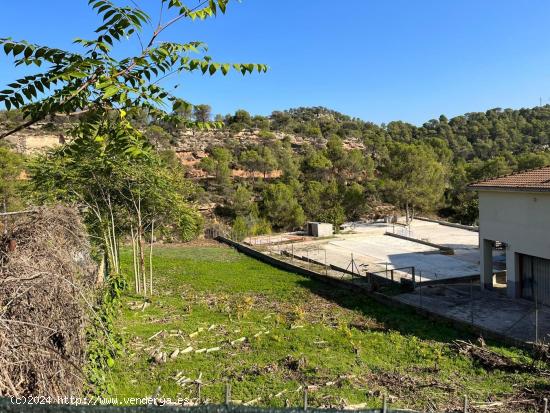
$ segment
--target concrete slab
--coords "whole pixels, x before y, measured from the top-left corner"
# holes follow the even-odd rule
[[[346,231],[332,239],[312,242],[308,240],[299,244],[273,246],[273,251],[285,250],[323,262],[345,268],[350,267],[352,253],[357,266],[368,265],[368,271],[375,272],[404,267],[415,267],[417,277],[422,273],[422,280],[437,280],[468,276],[479,274],[479,262],[478,233],[466,229],[451,227],[432,222],[413,220],[409,227],[395,224],[381,223],[349,223],[344,226]],[[384,235],[387,231],[455,249],[455,255],[444,255],[436,248],[412,241]],[[265,244],[261,240],[258,244]],[[281,239],[284,245],[285,240]]]
[[[464,229],[447,226],[432,222],[417,220],[413,220],[410,225],[411,236],[414,238],[420,239],[455,249],[478,249],[478,233]]]
[[[384,235],[369,235],[361,237],[343,238],[321,244],[310,245],[306,243],[299,246],[294,245],[294,252],[307,256],[321,262],[325,261],[325,255],[328,264],[333,264],[345,268],[350,264],[352,256],[358,267],[362,264],[367,265],[368,270],[374,272],[403,267],[415,267],[417,276],[422,276],[422,280],[434,280],[467,276],[479,273],[478,265],[455,257],[440,254],[438,249],[414,242]]]
[[[408,228],[396,226],[395,233],[430,242],[447,247],[452,248],[455,252],[455,257],[467,261],[478,266],[479,260],[478,233],[460,228],[451,227],[432,222],[417,220],[413,220]]]
[[[536,318],[538,318],[538,339],[548,343],[550,339],[550,307],[540,305],[536,316],[534,302],[521,299],[511,299],[505,296],[503,292],[496,291],[480,290],[479,285],[472,286],[467,285],[439,286],[417,288],[415,292],[398,295],[394,298],[404,303],[416,306],[438,314],[464,322],[473,324],[478,327],[525,342],[534,342],[536,338]]]

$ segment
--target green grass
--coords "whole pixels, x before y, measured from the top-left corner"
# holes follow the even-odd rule
[[[167,247],[157,249],[154,261],[155,275],[155,293],[149,306],[143,310],[134,308],[144,300],[130,291],[124,297],[117,325],[126,340],[127,353],[117,360],[111,374],[114,395],[121,397],[151,396],[160,385],[160,396],[193,400],[196,396],[196,385],[179,386],[173,378],[179,373],[194,380],[201,375],[203,401],[222,403],[225,382],[232,382],[232,399],[245,401],[261,398],[255,405],[281,407],[286,405],[300,406],[302,398],[301,386],[310,385],[309,402],[312,407],[341,407],[345,405],[367,403],[369,407],[380,407],[382,394],[389,394],[395,407],[424,408],[430,400],[440,409],[458,407],[464,394],[476,401],[503,400],[525,388],[549,390],[549,381],[531,374],[486,371],[467,358],[456,353],[449,345],[454,339],[472,339],[467,334],[422,318],[404,310],[387,308],[358,293],[336,289],[300,276],[275,269],[225,247],[209,246]],[[150,352],[157,348],[170,354],[176,348],[182,350],[189,346],[198,349],[220,347],[220,351],[183,354],[159,364],[151,361]],[[491,343],[494,349],[516,358],[531,361],[522,351]],[[126,271],[130,273],[130,254],[125,250],[122,258]],[[526,407],[516,405],[508,411],[530,411]],[[229,344],[240,337],[248,338],[244,343]],[[162,329],[167,333],[148,340]],[[201,328],[205,330],[192,337],[188,336]]]

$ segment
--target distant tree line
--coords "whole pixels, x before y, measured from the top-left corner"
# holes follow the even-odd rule
[[[516,110],[492,109],[483,113],[469,113],[449,120],[444,115],[418,126],[399,121],[380,125],[347,116],[322,107],[300,108],[274,112],[269,116],[253,116],[243,109],[227,115],[213,115],[209,105],[196,105],[191,109],[179,108],[169,120],[157,120],[142,109],[129,110],[128,119],[141,130],[168,165],[177,163],[173,149],[188,121],[203,122],[216,121],[221,123],[230,136],[245,130],[254,130],[260,139],[246,144],[230,138],[221,146],[208,148],[208,157],[201,160],[199,167],[215,178],[202,184],[207,191],[200,196],[218,202],[217,214],[234,223],[237,232],[242,234],[267,232],[271,229],[291,229],[299,227],[307,220],[327,221],[339,226],[347,220],[359,219],[380,203],[390,203],[401,209],[410,218],[419,213],[436,213],[451,220],[467,224],[475,223],[478,215],[476,195],[466,187],[470,182],[550,164],[550,106]],[[0,112],[0,123],[8,122],[17,117],[17,112]],[[234,169],[243,170],[249,179],[235,178],[231,174]],[[300,145],[293,144],[292,135],[302,137],[305,143]]]
[[[236,133],[246,129],[259,131],[260,143],[241,144],[229,141],[221,148],[211,148],[209,157],[202,160],[200,167],[215,175],[217,186],[212,188],[222,194],[226,204],[221,212],[230,216],[241,229],[245,224],[255,232],[255,223],[261,221],[261,230],[266,231],[266,222],[276,229],[289,229],[301,226],[306,219],[330,222],[338,226],[347,220],[358,219],[378,203],[387,202],[401,208],[409,218],[418,213],[437,213],[454,221],[470,224],[475,223],[478,216],[476,195],[466,187],[470,182],[550,164],[550,106],[513,110],[492,109],[484,113],[469,113],[449,120],[444,115],[418,126],[399,121],[379,125],[354,118],[321,107],[293,109],[281,112],[273,112],[269,117],[253,116],[241,109],[233,115],[217,116],[229,131]],[[244,182],[232,182],[230,170],[237,168],[247,170],[252,178]],[[288,134],[282,139],[274,139],[278,131],[303,137],[307,143],[298,147],[292,145]],[[257,179],[255,172],[267,178],[274,171],[280,171],[280,176],[270,180]],[[347,142],[358,142],[362,148],[350,147]],[[251,209],[242,206],[253,204],[258,207]]]

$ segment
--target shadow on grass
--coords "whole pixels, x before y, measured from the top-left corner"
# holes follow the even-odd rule
[[[434,321],[417,314],[411,309],[383,305],[367,295],[361,290],[354,291],[346,288],[327,284],[317,280],[305,278],[296,283],[300,286],[323,298],[331,301],[344,308],[358,312],[367,317],[372,318],[385,325],[388,329],[397,331],[404,335],[413,335],[421,339],[449,343],[456,339],[469,340],[476,338],[473,334],[465,330],[461,330],[450,324],[443,321]]]

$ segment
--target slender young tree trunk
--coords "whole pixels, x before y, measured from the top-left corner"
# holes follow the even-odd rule
[[[143,231],[143,229],[140,225],[139,232],[139,259],[140,269],[142,277],[143,293],[146,297],[147,295],[147,283],[145,267],[145,243]]]
[[[120,270],[118,258],[118,242],[116,237],[116,233],[114,231],[114,225],[111,230],[111,238],[112,250],[114,267],[113,269],[115,274],[119,274]]]
[[[105,237],[107,252],[108,253],[110,269],[113,271],[116,271],[116,264],[114,256],[114,249],[112,241],[111,231],[111,227],[109,223],[107,223],[106,228],[106,232]]]
[[[115,226],[115,222],[110,198],[110,196],[108,200],[109,207],[110,221],[112,238],[113,252],[113,260],[115,265],[114,269],[116,274],[120,274],[120,267],[118,257],[119,257],[118,250],[118,242],[116,234]]]
[[[150,294],[152,297],[153,291],[153,252],[154,232],[154,218],[151,223],[151,237],[150,241],[149,262],[149,267],[150,287]]]
[[[410,215],[409,207],[409,203],[407,200],[406,205],[406,225],[409,225]]]
[[[147,293],[147,283],[145,269],[145,264],[144,251],[145,247],[144,242],[144,232],[141,213],[141,197],[138,200],[138,229],[137,227],[138,234],[139,256],[139,265],[142,281],[143,289],[143,293],[146,297]]]
[[[114,223],[111,220],[111,225],[112,227],[111,232],[113,248],[113,259],[115,263],[115,273],[118,274],[120,273],[119,257],[118,250],[118,242],[117,235],[116,235]]]
[[[137,249],[136,234],[135,235],[133,224],[131,227],[131,236],[133,257],[133,267],[134,273],[135,287],[136,293],[139,293],[141,289],[140,286],[140,279],[138,269],[137,253]]]

